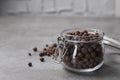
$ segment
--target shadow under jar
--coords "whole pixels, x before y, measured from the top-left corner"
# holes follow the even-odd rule
[[[100,68],[103,64],[104,50],[103,37],[104,35],[102,31],[95,29],[89,29],[85,30],[77,29],[67,29],[62,32],[60,37],[58,37],[58,47],[56,51],[55,56],[54,56],[57,61],[58,59],[60,63],[61,61],[63,65],[66,69],[77,72],[91,72],[96,70]]]

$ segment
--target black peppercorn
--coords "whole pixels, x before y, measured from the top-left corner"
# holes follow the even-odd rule
[[[48,47],[48,44],[46,44],[46,47]]]
[[[35,53],[37,51],[37,47],[34,47],[33,50]]]
[[[28,56],[32,56],[31,53],[28,53]]]
[[[29,62],[28,65],[30,67],[32,67],[33,66],[31,62]]]
[[[44,58],[40,58],[40,61],[43,62],[45,61]]]

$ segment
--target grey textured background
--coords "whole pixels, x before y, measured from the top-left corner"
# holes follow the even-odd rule
[[[120,62],[119,49],[118,51],[111,49],[106,48],[105,57],[105,62],[102,68],[97,71],[90,73],[79,73],[81,74],[74,73],[67,71],[63,68],[61,64],[58,64],[54,62],[51,58],[46,58],[46,62],[42,64],[39,60],[38,52],[34,56],[28,57],[28,52],[32,52],[32,48],[36,46],[37,46],[40,51],[46,44],[50,44],[57,41],[55,40],[62,30],[69,28],[95,28],[102,29],[105,33],[111,37],[113,37],[118,40],[120,40],[120,26],[119,28],[120,23],[120,19],[118,18],[93,18],[73,17],[58,17],[52,16],[54,17],[46,16],[3,16],[1,17],[0,18],[0,80],[119,80],[120,76]],[[33,67],[29,68],[27,64],[29,63],[27,62],[31,62],[33,63]]]
[[[119,14],[119,0],[1,0],[0,3],[0,13],[4,15],[6,14],[10,15],[17,14],[27,14],[44,15],[70,15],[68,16],[72,15],[87,16],[98,16],[96,17],[103,16],[118,16]]]

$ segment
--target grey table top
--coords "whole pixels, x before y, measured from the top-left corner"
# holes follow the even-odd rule
[[[61,64],[58,64],[54,62],[51,58],[46,58],[46,62],[43,63],[39,61],[39,57],[37,52],[34,56],[28,57],[28,52],[35,53],[33,52],[32,52],[32,48],[36,46],[40,51],[45,45],[46,44],[50,44],[57,41],[56,40],[57,36],[59,36],[60,32],[65,29],[70,28],[82,28],[80,27],[87,28],[95,28],[102,29],[106,34],[119,40],[120,38],[120,26],[119,28],[120,23],[120,19],[114,18],[93,18],[73,17],[49,17],[41,16],[43,17],[37,16],[18,16],[14,17],[8,16],[4,16],[6,17],[0,17],[0,80],[119,80],[120,76],[120,60],[119,51],[117,51],[110,49],[106,48],[105,57],[105,62],[102,68],[97,71],[89,73],[81,73],[79,74],[70,72],[65,70]],[[33,63],[33,67],[28,67],[28,62],[32,62]],[[114,54],[117,53],[119,54]]]

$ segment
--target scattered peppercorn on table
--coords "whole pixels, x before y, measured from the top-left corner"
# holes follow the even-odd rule
[[[57,43],[57,37],[60,36],[61,31],[71,28],[77,28],[102,29],[105,34],[118,40],[120,40],[120,26],[119,28],[120,23],[120,19],[118,18],[107,17],[105,18],[87,18],[79,17],[73,16],[75,17],[70,17],[44,16],[4,16],[0,17],[0,80],[80,80],[119,80],[120,76],[120,50],[111,49],[106,47],[105,46],[104,60],[104,64],[101,68],[96,71],[91,72],[87,73],[76,73],[66,70],[61,64],[57,64],[52,58],[51,54],[44,54],[48,56],[41,57],[44,55],[40,54],[41,50],[46,50],[45,47],[48,47],[54,43]],[[49,53],[49,48],[48,51]]]

